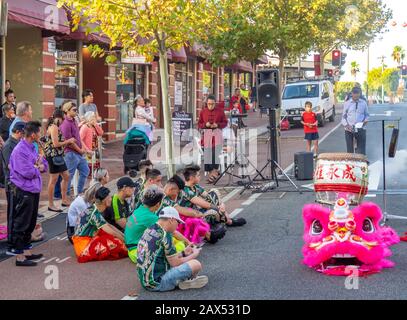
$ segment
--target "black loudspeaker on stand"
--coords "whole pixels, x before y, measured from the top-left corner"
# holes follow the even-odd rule
[[[299,189],[284,171],[278,162],[278,145],[277,141],[278,133],[278,128],[276,116],[276,110],[281,107],[280,87],[279,83],[280,83],[279,71],[276,69],[267,69],[258,71],[257,76],[257,90],[258,104],[260,109],[268,109],[269,120],[270,150],[269,158],[263,169],[257,170],[257,174],[248,185],[247,183],[241,193],[248,189],[252,189],[256,187],[251,183],[256,180],[259,176],[263,177],[263,173],[267,168],[271,168],[271,177],[272,183],[268,183],[259,188],[256,188],[257,192],[267,192],[274,189],[279,186],[279,179],[276,170],[278,168],[289,182],[294,186],[297,191],[301,193]]]

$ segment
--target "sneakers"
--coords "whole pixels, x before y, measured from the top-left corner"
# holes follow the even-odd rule
[[[23,252],[24,251],[13,249],[15,248],[8,248],[6,252],[6,255],[11,256],[15,256],[19,254],[22,254]]]
[[[20,261],[16,260],[16,266],[28,267],[32,267],[37,266],[37,263],[33,261],[27,259],[23,261]]]
[[[232,224],[226,226],[231,227],[237,227],[242,226],[246,224],[246,220],[243,218],[233,218],[235,219],[230,219],[232,220]]]
[[[224,237],[226,232],[226,228],[223,226],[219,224],[211,230],[210,237],[210,238],[208,241],[208,243],[213,244],[217,243],[218,241]]]
[[[193,289],[198,289],[204,287],[208,282],[208,277],[206,276],[198,276],[192,279],[189,279],[179,283],[178,287],[182,290]]]

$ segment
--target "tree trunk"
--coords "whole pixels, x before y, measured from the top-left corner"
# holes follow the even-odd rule
[[[324,62],[326,55],[324,52],[320,52],[320,64],[321,76],[324,77],[325,62]]]
[[[159,52],[159,57],[160,77],[161,81],[162,101],[163,106],[164,128],[165,132],[164,136],[166,160],[168,177],[172,177],[176,172],[173,154],[173,137],[172,120],[170,100],[169,91],[169,83],[168,64],[167,53],[163,45],[162,48]]]

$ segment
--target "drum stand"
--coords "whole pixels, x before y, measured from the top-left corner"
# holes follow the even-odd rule
[[[391,119],[387,120],[383,119],[379,121],[382,123],[382,149],[383,171],[383,205],[384,209],[383,218],[383,225],[386,225],[387,221],[387,220],[394,219],[403,220],[407,220],[407,217],[394,215],[391,215],[387,213],[387,199],[386,178],[386,158],[385,137],[385,122],[388,121],[393,121],[391,122],[397,121],[399,126],[401,118],[396,118],[398,119]]]

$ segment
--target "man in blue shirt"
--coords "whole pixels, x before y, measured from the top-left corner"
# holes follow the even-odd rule
[[[366,155],[366,126],[368,122],[369,115],[368,111],[368,107],[366,101],[361,99],[361,88],[355,87],[352,91],[352,97],[349,101],[345,102],[342,118],[342,124],[345,130],[345,136],[347,148],[347,153],[355,153],[362,154]],[[357,144],[356,151],[354,143],[355,139]]]

